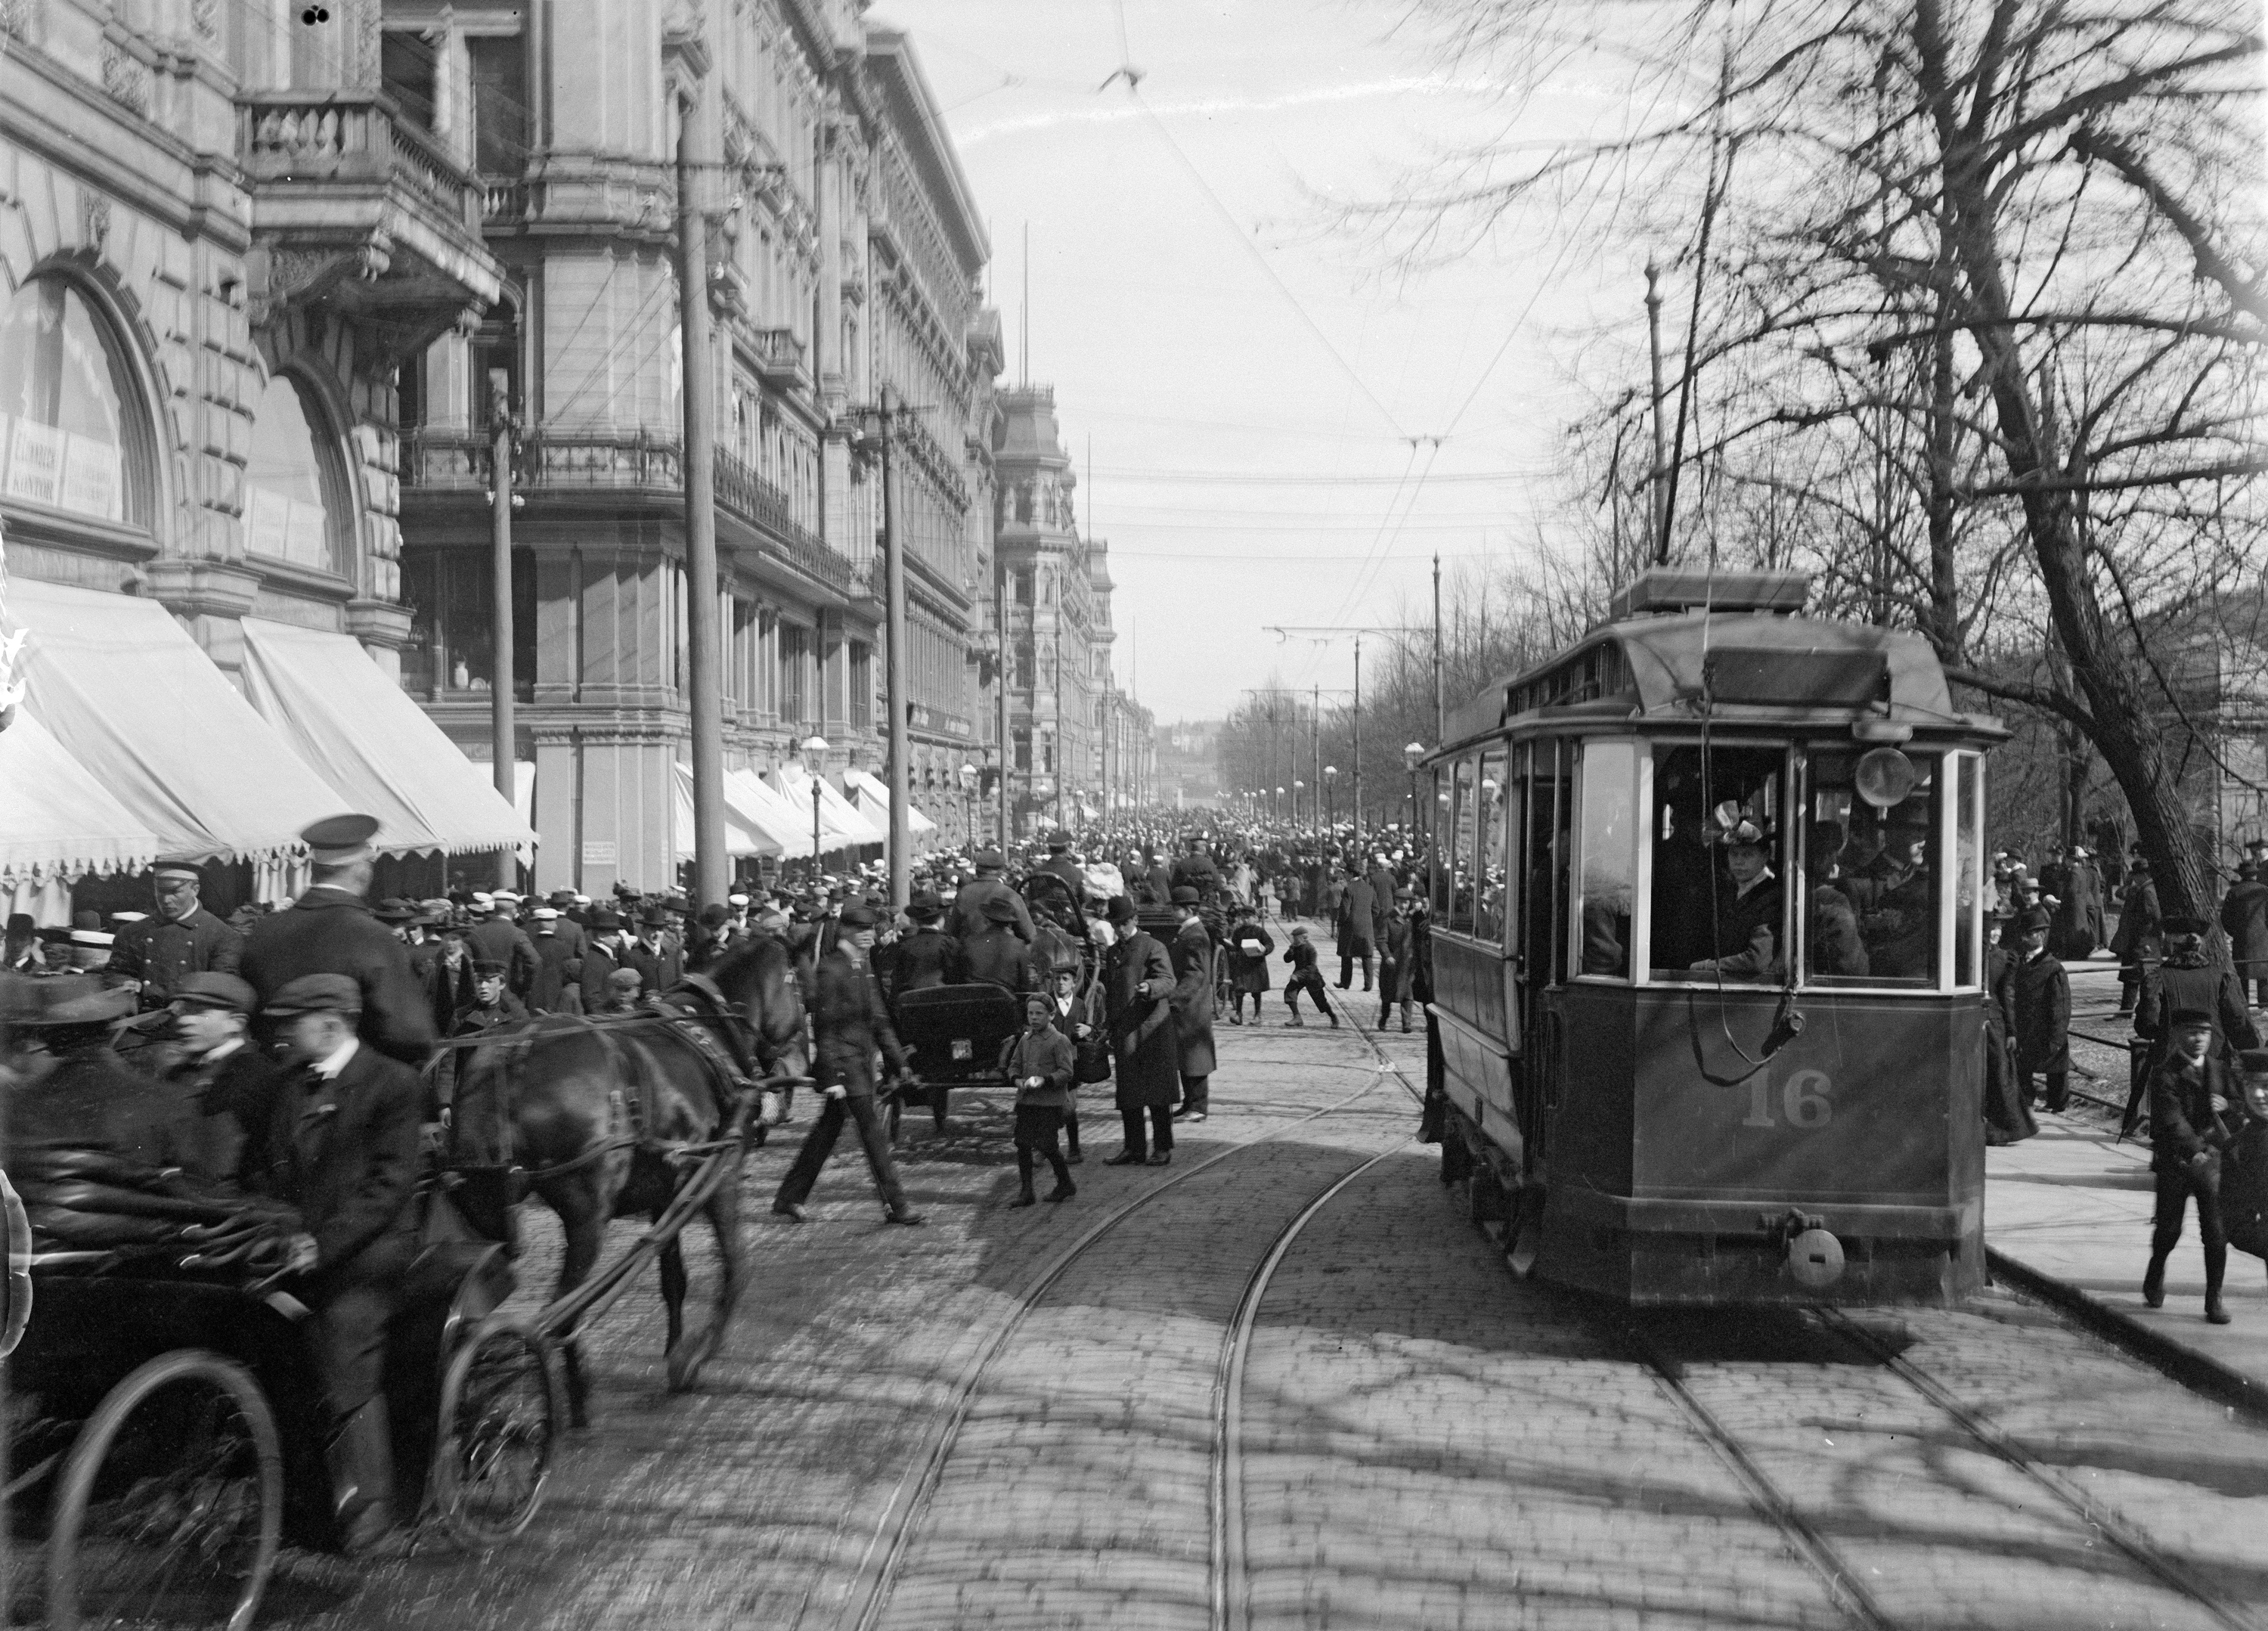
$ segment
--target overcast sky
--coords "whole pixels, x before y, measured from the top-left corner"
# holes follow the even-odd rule
[[[1278,642],[1263,625],[1386,624],[1429,614],[1429,559],[1515,554],[1532,545],[1565,420],[1581,399],[1568,385],[1572,361],[1610,324],[1643,335],[1642,283],[1629,270],[1562,255],[1547,225],[1416,277],[1397,273],[1390,244],[1333,222],[1335,203],[1379,201],[1432,154],[1498,136],[1512,115],[1486,84],[1444,72],[1418,40],[1391,37],[1398,7],[1364,0],[1124,0],[1124,50],[1115,0],[884,0],[873,15],[910,30],[990,228],[994,254],[990,289],[1008,339],[1008,383],[1023,374],[1023,233],[1030,227],[1029,379],[1054,386],[1068,450],[1079,467],[1081,520],[1112,546],[1118,674],[1163,720],[1217,717],[1273,672],[1294,685],[1347,686],[1352,662],[1348,643]],[[1516,136],[1557,135],[1602,115],[1576,87],[1521,114]],[[1106,77],[1127,61],[1142,70],[1139,101]],[[1438,450],[1406,439],[1447,433]]]

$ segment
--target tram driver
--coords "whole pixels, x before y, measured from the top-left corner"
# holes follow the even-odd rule
[[[1724,979],[1771,984],[1779,980],[1783,966],[1778,938],[1782,920],[1782,886],[1770,864],[1772,834],[1768,817],[1730,799],[1715,806],[1704,835],[1712,846],[1720,851],[1730,887],[1717,890],[1713,946],[1715,955],[1692,963],[1693,972],[1711,972]]]

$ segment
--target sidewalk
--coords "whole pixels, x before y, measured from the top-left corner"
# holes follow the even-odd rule
[[[2148,1256],[2154,1195],[2146,1146],[2115,1143],[2113,1133],[2071,1118],[2038,1112],[2040,1133],[2018,1144],[1987,1148],[1986,1235],[1987,1248],[2018,1271],[2005,1278],[2036,1277],[2080,1301],[2112,1338],[2197,1372],[2219,1392],[2243,1391],[2268,1410],[2268,1275],[2260,1258],[2232,1249],[2223,1296],[2234,1323],[2216,1328],[2202,1319],[2203,1266],[2192,1210],[2169,1266],[2163,1309],[2146,1308],[2139,1289]]]

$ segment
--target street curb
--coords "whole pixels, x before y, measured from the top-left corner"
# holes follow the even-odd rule
[[[2060,1309],[2090,1332],[2191,1390],[2264,1422],[2268,1422],[2268,1385],[2145,1326],[2083,1291],[2034,1269],[1988,1245],[1984,1255],[1992,1275]]]

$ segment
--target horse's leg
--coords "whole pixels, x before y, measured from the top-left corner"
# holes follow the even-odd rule
[[[668,1364],[669,1384],[673,1391],[686,1391],[696,1384],[700,1370],[718,1348],[733,1314],[740,1293],[741,1267],[738,1223],[739,1207],[738,1170],[729,1173],[703,1207],[716,1240],[718,1262],[717,1291],[709,1320],[681,1341],[674,1329]],[[676,1296],[681,1303],[687,1287],[681,1259],[679,1263]]]
[[[564,1248],[556,1297],[562,1299],[583,1282],[596,1264],[602,1244],[609,1208],[602,1204],[596,1170],[587,1170],[539,1186],[538,1192],[560,1217],[564,1236]],[[578,1333],[571,1325],[561,1334],[559,1345],[563,1362],[569,1404],[569,1426],[578,1429],[588,1428],[587,1383],[582,1368]]]
[[[671,1388],[679,1387],[679,1357],[683,1334],[683,1306],[689,1283],[680,1240],[674,1237],[661,1247],[658,1255],[661,1291],[666,1310],[666,1347]],[[659,1207],[653,1215],[658,1222],[661,1213]]]

